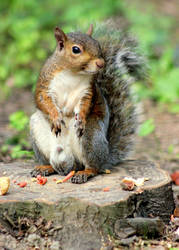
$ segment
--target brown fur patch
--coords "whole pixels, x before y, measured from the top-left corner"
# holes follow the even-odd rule
[[[94,169],[84,169],[86,170],[76,172],[75,175],[87,175],[87,177],[97,176],[96,175],[98,174],[96,170]]]
[[[46,173],[48,172],[49,175],[55,173],[55,171],[52,167],[51,165],[37,165],[39,166],[35,166],[35,170],[36,170],[40,172],[41,172],[42,176],[43,174],[43,173],[47,172]]]

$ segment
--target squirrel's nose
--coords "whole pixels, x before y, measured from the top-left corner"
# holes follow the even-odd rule
[[[97,67],[101,68],[99,69],[103,68],[104,64],[104,60],[103,59],[100,59],[96,60],[96,63]]]

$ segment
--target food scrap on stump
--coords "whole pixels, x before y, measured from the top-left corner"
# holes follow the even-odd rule
[[[75,171],[71,171],[64,179],[56,181],[57,184],[66,182],[68,180],[75,174]]]
[[[10,185],[10,181],[9,177],[0,177],[0,195],[3,195],[7,193]]]

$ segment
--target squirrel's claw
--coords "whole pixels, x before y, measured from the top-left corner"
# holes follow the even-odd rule
[[[83,135],[85,127],[85,125],[80,116],[77,112],[75,115],[75,124],[74,125],[76,129],[77,136],[80,137]]]
[[[51,165],[38,165],[40,166],[36,166],[30,173],[32,177],[37,177],[37,175],[48,176],[54,173],[55,173],[55,171],[52,167]]]
[[[51,127],[51,130],[54,134],[55,132],[56,137],[57,137],[59,133],[60,136],[61,130],[61,125],[59,124],[55,124],[53,123]]]
[[[87,182],[88,178],[89,177],[85,174],[81,175],[75,175],[71,177],[71,182],[75,184],[81,184]]]
[[[61,130],[62,129],[59,129],[55,131],[56,138],[57,137],[59,133],[60,136]]]
[[[89,178],[93,177],[93,176],[97,175],[97,173],[95,169],[85,169],[87,170],[77,171],[71,178],[71,182],[77,184],[79,184],[87,182]]]
[[[63,125],[66,129],[66,126],[64,120],[61,118],[60,120],[59,118],[53,122],[52,123],[51,127],[51,131],[55,133],[56,137],[61,134],[61,125]]]
[[[66,129],[66,125],[63,119],[61,119],[61,123]]]

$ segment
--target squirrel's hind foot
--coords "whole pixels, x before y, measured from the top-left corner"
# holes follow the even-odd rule
[[[87,169],[83,171],[80,171],[76,172],[74,176],[72,176],[71,181],[72,183],[77,184],[81,184],[87,182],[89,178],[93,177],[97,175],[97,171],[94,169]]]
[[[52,174],[55,174],[56,172],[52,167],[51,165],[39,165],[35,167],[34,170],[32,170],[30,174],[31,174],[32,177],[37,177],[37,175],[48,176]]]

